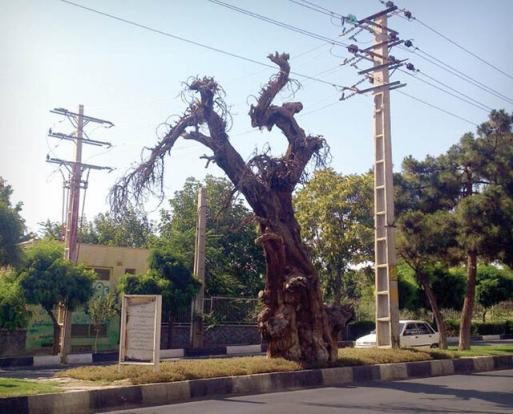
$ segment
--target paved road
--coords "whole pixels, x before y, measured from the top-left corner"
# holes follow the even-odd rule
[[[219,414],[308,414],[342,413],[347,414],[380,413],[400,414],[420,413],[481,414],[498,413],[511,414],[513,410],[513,370],[506,370],[466,375],[458,375],[403,381],[379,382],[356,386],[332,387],[266,394],[213,399],[187,403],[140,409],[110,412],[120,414],[195,414],[200,413]]]

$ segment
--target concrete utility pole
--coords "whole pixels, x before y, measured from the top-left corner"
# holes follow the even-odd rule
[[[389,49],[403,42],[398,39],[398,33],[387,26],[387,17],[398,8],[390,1],[386,3],[387,9],[358,21],[356,26],[369,31],[374,35],[374,45],[361,50],[357,45],[352,45],[347,48],[358,57],[372,62],[374,66],[357,72],[361,75],[368,76],[374,86],[363,90],[357,90],[356,93],[372,92],[374,99],[374,141],[375,147],[374,180],[375,257],[376,324],[377,346],[396,348],[400,346],[399,335],[398,285],[396,271],[395,229],[393,175],[391,139],[390,90],[406,86],[399,81],[390,82],[389,71],[403,65],[404,60],[400,61],[389,55]]]
[[[205,243],[206,221],[207,204],[206,199],[206,193],[204,188],[200,187],[198,193],[197,225],[196,228],[196,240],[194,264],[194,276],[201,282],[201,286],[195,298],[193,299],[191,313],[191,321],[190,340],[192,348],[198,348],[203,346],[203,325],[204,303],[205,266]]]
[[[395,228],[393,176],[390,112],[390,92],[388,86],[374,91],[374,124],[375,146],[374,182],[375,240],[375,273],[377,346],[399,348],[399,329],[398,284],[396,270]],[[374,85],[379,86],[389,84],[388,46],[387,15],[385,14],[376,19],[377,26],[375,30],[375,48],[374,65],[376,69],[373,73]]]
[[[80,214],[79,206],[80,204],[80,190],[87,188],[88,182],[82,180],[82,175],[84,171],[89,169],[106,170],[113,170],[108,167],[103,167],[82,163],[82,143],[93,145],[111,147],[110,143],[84,138],[84,127],[87,123],[92,122],[103,124],[108,127],[114,126],[111,122],[87,116],[84,115],[84,106],[80,104],[78,113],[74,113],[62,108],[57,108],[49,112],[66,116],[76,128],[76,134],[70,135],[49,131],[49,136],[55,138],[71,141],[75,143],[75,152],[74,161],[67,161],[59,159],[47,157],[47,162],[57,164],[66,168],[69,174],[69,180],[64,179],[64,191],[67,187],[69,191],[66,203],[67,206],[65,228],[65,241],[64,258],[77,265],[78,259],[78,246],[77,239]],[[71,347],[71,310],[67,308],[65,303],[59,304],[59,323],[61,327],[61,332],[59,345],[61,362],[65,363]]]

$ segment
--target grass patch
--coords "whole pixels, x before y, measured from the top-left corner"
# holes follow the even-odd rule
[[[448,348],[455,354],[462,357],[469,356],[488,356],[513,355],[513,345],[493,345],[485,346],[482,345],[478,346],[472,346],[470,350],[464,351],[457,351],[457,346]]]
[[[48,382],[41,382],[9,378],[0,378],[0,398],[32,395],[37,394],[61,392],[62,390],[57,386]]]
[[[105,382],[111,383],[116,381],[127,380],[133,384],[137,384],[180,381],[185,380],[275,372],[297,371],[304,368],[300,364],[282,359],[268,359],[262,356],[254,357],[218,358],[195,360],[184,360],[165,362],[161,363],[161,371],[155,374],[150,367],[129,365],[120,373],[117,365],[103,366],[90,366],[71,369],[57,373],[58,377],[69,377],[81,380]],[[359,349],[345,348],[339,350],[339,357],[336,366],[346,366],[363,365],[398,362],[420,361],[453,357],[450,353],[439,351],[369,349]]]
[[[344,348],[340,349],[339,348],[337,366],[346,366],[367,365],[400,362],[406,362],[421,361],[437,359],[449,359],[454,357],[453,353],[445,351],[435,350],[407,349],[394,350],[390,349],[383,349],[371,348],[365,349]]]
[[[207,359],[170,361],[161,363],[161,371],[155,374],[150,367],[129,365],[120,373],[117,365],[103,366],[90,366],[71,369],[55,374],[59,377],[69,377],[81,380],[109,383],[120,381],[138,384],[181,381],[185,380],[277,372],[296,371],[305,368],[298,363],[278,358],[274,359],[268,359],[262,356],[254,357],[218,358]],[[368,349],[359,349],[347,348],[339,349],[338,355],[337,366],[349,366],[366,365],[401,362],[424,361],[438,359],[448,359],[466,356],[491,355],[513,355],[513,345],[500,345],[498,346],[474,346],[471,351],[459,352],[452,349],[446,351],[426,349],[405,349],[397,350],[372,348]]]
[[[195,360],[184,360],[164,362],[160,364],[160,372],[156,373],[149,367],[129,365],[125,366],[122,373],[118,372],[118,365],[102,366],[93,366],[70,369],[56,374],[60,377],[68,377],[91,381],[105,381],[110,382],[128,379],[133,384],[138,384],[162,382],[170,382],[206,378],[254,374],[259,373],[295,371],[302,369],[300,364],[280,358],[270,359],[260,356],[256,357],[218,358]]]

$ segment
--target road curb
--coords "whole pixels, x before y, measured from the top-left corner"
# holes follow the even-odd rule
[[[406,379],[507,369],[513,368],[513,356],[485,356],[443,360],[421,361],[362,366],[316,369],[291,372],[280,372],[165,383],[150,384],[92,390],[9,398],[0,399],[0,412],[22,414],[81,414],[183,402],[208,397],[273,392],[324,386],[339,386],[376,381],[402,380]]]

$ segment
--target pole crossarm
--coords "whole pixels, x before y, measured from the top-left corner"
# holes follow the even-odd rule
[[[74,142],[77,138],[76,136],[68,135],[63,133],[57,132],[53,132],[50,128],[48,135],[50,137]],[[87,144],[95,146],[104,146],[108,148],[112,147],[112,144],[109,142],[90,139],[86,138],[82,138],[82,142],[83,144]]]
[[[114,126],[114,125],[111,121],[105,120],[98,118],[85,115],[82,115],[82,117],[83,121],[87,123],[90,122],[97,123],[105,125],[110,128]],[[75,118],[77,120],[80,115],[80,114],[70,111],[64,108],[55,108],[49,112],[53,113],[66,116]]]
[[[82,171],[86,170],[87,169],[102,170],[106,170],[110,172],[113,171],[113,168],[106,166],[100,166],[91,164],[79,163],[72,161],[65,160],[57,158],[54,158],[48,157],[46,162],[56,164],[63,166],[69,166],[73,167],[78,164],[82,169]]]

